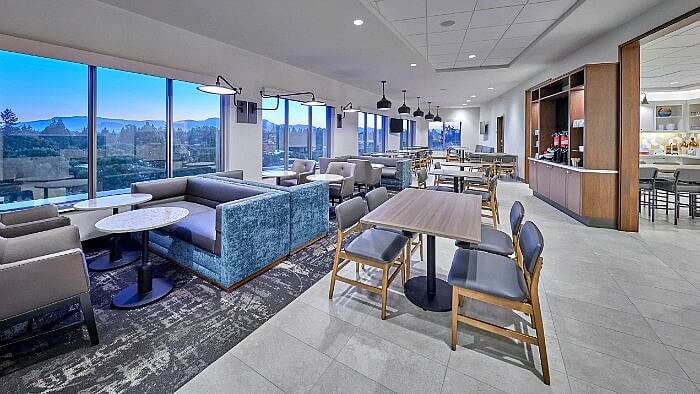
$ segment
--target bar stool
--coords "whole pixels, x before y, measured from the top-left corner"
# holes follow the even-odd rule
[[[674,195],[674,199],[673,203],[674,209],[674,225],[677,225],[681,207],[688,207],[690,216],[693,220],[698,212],[697,200],[697,196],[700,195],[700,169],[679,168],[675,171],[673,180],[661,181],[656,180],[659,183],[657,189],[666,192],[666,208],[668,211],[669,197],[670,193]],[[680,201],[681,197],[688,197],[688,203],[684,204]]]
[[[648,210],[647,211],[653,223],[655,219],[656,199],[657,195],[656,186],[658,173],[658,169],[653,167],[641,167],[639,173],[639,214],[642,210],[642,206],[647,206]]]

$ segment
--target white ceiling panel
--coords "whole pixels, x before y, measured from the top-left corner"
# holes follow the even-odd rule
[[[493,40],[497,40],[501,38],[507,29],[507,26],[493,26],[495,27],[477,28],[469,28],[465,37],[465,42],[478,41]]]
[[[515,23],[521,23],[552,20],[555,20],[567,11],[573,4],[576,0],[558,0],[541,3],[527,4],[516,18]]]
[[[466,30],[457,30],[455,31],[451,31],[436,33],[432,33],[428,34],[428,45],[461,44],[463,41]]]
[[[551,21],[541,21],[539,22],[532,22],[517,24],[513,24],[509,26],[506,32],[503,37],[505,38],[525,36],[539,35],[543,33],[552,24]]]
[[[525,4],[529,1],[525,0],[478,0],[476,10],[480,10],[484,9],[504,7],[510,6],[521,5]]]
[[[499,66],[503,64],[507,64],[511,62],[514,58],[489,58],[491,59],[486,59],[482,64],[482,66]]]
[[[641,89],[656,89],[660,90],[681,89],[700,85],[700,22],[695,22],[650,42],[643,44],[640,51],[641,69]]]
[[[462,44],[461,51],[463,53],[469,54],[470,53],[478,53],[482,52],[487,51],[487,52],[494,48],[498,41],[499,40],[487,40],[489,41],[466,42]]]
[[[392,21],[397,20],[424,17],[426,16],[425,9],[425,0],[381,0],[376,3],[379,10],[384,17]]]
[[[428,16],[447,14],[459,12],[469,11],[473,11],[475,7],[477,0],[427,0],[427,10]]]
[[[454,62],[445,62],[443,63],[433,63],[433,67],[436,69],[447,69],[454,68]]]
[[[393,23],[394,27],[403,35],[424,34],[426,33],[426,17],[411,19],[395,21]]]
[[[489,55],[487,59],[500,58],[513,58],[519,54],[525,47],[514,47],[512,48],[494,48]]]
[[[483,59],[476,59],[472,60],[457,60],[454,65],[455,68],[470,67],[479,67],[483,63]]]
[[[537,36],[522,36],[524,37],[503,38],[499,41],[495,48],[497,49],[506,48],[524,48],[532,42]]]
[[[456,53],[454,54],[433,55],[429,55],[429,61],[432,63],[441,63],[452,62],[456,61],[457,56]]]
[[[524,6],[513,6],[511,7],[506,7],[482,10],[475,11],[470,24],[470,27],[485,27],[507,25],[511,24]]]
[[[429,55],[434,55],[455,54],[459,53],[462,44],[446,44],[444,45],[431,45],[429,48]]]
[[[466,30],[468,27],[472,16],[472,12],[463,12],[437,16],[432,16],[428,17],[428,33],[436,32],[440,32],[454,30]],[[441,23],[449,23],[451,22],[455,22],[446,26],[442,26]]]
[[[427,47],[428,43],[427,42],[427,38],[426,34],[420,34],[416,35],[409,35],[404,37],[415,47]]]

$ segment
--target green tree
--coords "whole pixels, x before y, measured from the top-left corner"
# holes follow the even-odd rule
[[[2,119],[3,127],[3,132],[8,132],[14,130],[15,126],[18,122],[18,118],[14,112],[7,107],[4,111],[0,112],[0,118]]]

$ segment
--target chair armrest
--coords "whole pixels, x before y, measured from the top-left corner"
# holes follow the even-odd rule
[[[69,218],[62,216],[58,216],[35,221],[10,225],[0,225],[0,237],[13,238],[49,230],[70,225],[71,223]]]
[[[90,287],[88,273],[83,253],[80,249],[75,248],[54,253],[0,265],[0,321],[41,307],[70,298],[89,291]]]
[[[0,214],[0,222],[7,226],[36,221],[56,217],[58,216],[58,208],[54,205],[44,205],[36,207]]]
[[[17,237],[13,238],[0,239],[0,250],[2,254],[0,257],[0,264],[6,264],[39,257],[72,249],[81,249],[79,230],[76,226],[70,225],[49,230]]]

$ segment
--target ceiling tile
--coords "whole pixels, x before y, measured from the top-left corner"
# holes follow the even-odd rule
[[[472,14],[471,12],[464,12],[460,13],[456,13],[438,16],[434,16],[428,17],[428,32],[439,32],[455,30],[466,30],[469,24]],[[447,21],[451,21],[456,22],[449,26],[443,26],[440,24]]]
[[[498,40],[489,40],[487,41],[467,42],[463,42],[461,52],[464,53],[473,53],[482,52],[486,51],[487,52],[494,48],[494,47],[498,42]]]
[[[501,39],[499,43],[495,47],[496,49],[507,48],[522,48],[526,47],[532,43],[537,37],[536,35],[534,36],[525,36],[521,37],[505,38]]]
[[[442,63],[431,63],[435,69],[446,69],[453,68],[454,64],[454,62],[444,62]]]
[[[416,47],[426,47],[427,45],[426,35],[424,34],[419,34],[415,35],[409,35],[404,37]]]
[[[457,54],[460,50],[461,44],[446,44],[442,45],[429,45],[429,54],[432,55]]]
[[[527,3],[527,0],[478,0],[476,8],[478,10],[493,8],[504,7],[518,5],[522,5]]]
[[[482,66],[488,66],[507,65],[514,59],[512,58],[492,58],[485,60],[482,64]]]
[[[514,6],[510,7],[506,7],[491,9],[475,11],[470,24],[472,28],[506,25],[511,24],[519,13],[523,6]]]
[[[507,26],[493,26],[495,27],[477,28],[472,28],[468,29],[465,38],[465,42],[473,41],[496,40],[500,39],[507,29]]]
[[[468,67],[478,67],[482,65],[483,59],[481,60],[458,60],[454,65],[455,68]]]
[[[521,47],[519,48],[495,48],[489,55],[488,59],[497,58],[511,58],[515,57],[521,53],[525,48]]]
[[[452,62],[453,64],[456,59],[457,55],[455,52],[454,54],[432,55],[431,54],[428,58],[429,62],[433,64],[438,63]]]
[[[574,3],[570,0],[558,0],[556,1],[551,1],[544,3],[527,4],[519,14],[515,21],[517,23],[521,23],[550,20],[555,20],[562,16]]]
[[[418,18],[414,19],[401,20],[392,22],[394,26],[402,35],[406,35],[426,33],[426,18]]]
[[[424,17],[426,16],[425,9],[425,0],[382,0],[375,3],[377,6],[381,14],[386,18],[390,20],[397,20]]]
[[[488,55],[491,51],[491,49],[483,51],[464,52],[460,52],[458,56],[457,61],[482,61],[487,58]],[[472,54],[477,56],[473,59],[469,59],[469,55],[473,55]]]
[[[431,45],[453,44],[458,43],[462,43],[466,30],[458,30],[456,31],[451,31],[435,33],[430,33],[428,36],[428,44]]]
[[[447,14],[451,13],[469,11],[473,11],[476,4],[476,0],[427,0],[427,8],[428,16]]]
[[[541,21],[539,22],[531,22],[518,24],[514,24],[510,26],[504,35],[504,38],[516,37],[525,36],[538,35],[542,33],[551,25],[551,21]]]

